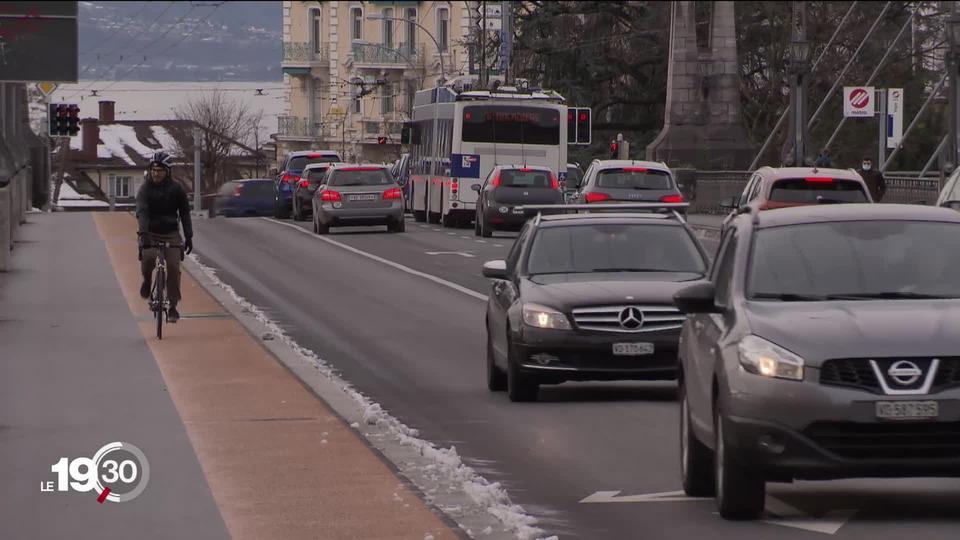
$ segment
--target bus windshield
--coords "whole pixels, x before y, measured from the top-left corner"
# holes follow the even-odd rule
[[[512,105],[471,105],[463,108],[462,142],[476,143],[524,144],[537,145],[558,145],[560,141],[560,112],[553,109]]]

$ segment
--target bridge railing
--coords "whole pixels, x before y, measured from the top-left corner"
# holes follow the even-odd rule
[[[739,197],[752,174],[750,171],[716,171],[685,169],[674,169],[676,177],[684,196],[690,203],[689,213],[725,215],[729,210],[719,207],[720,200],[732,197]],[[915,204],[922,202],[926,204],[934,203],[940,191],[940,179],[938,173],[930,173],[921,177],[917,171],[888,171],[885,175],[887,190],[882,202],[887,203]]]

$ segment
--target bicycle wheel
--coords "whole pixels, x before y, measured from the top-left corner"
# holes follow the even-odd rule
[[[157,327],[156,328],[157,338],[162,340],[162,328],[164,311],[165,297],[165,273],[163,269],[157,269],[155,279],[155,302],[154,302]]]

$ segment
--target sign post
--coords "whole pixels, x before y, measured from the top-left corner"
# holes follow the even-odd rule
[[[880,169],[885,162],[888,127],[887,100],[887,93],[884,89],[880,89],[876,93],[879,107],[879,111],[877,116],[878,122],[878,153],[877,168]]]
[[[888,110],[886,121],[887,129],[886,136],[887,140],[886,142],[887,148],[893,149],[898,147],[902,140],[903,136],[903,123],[904,93],[902,88],[892,88],[888,90],[888,100],[887,104]]]

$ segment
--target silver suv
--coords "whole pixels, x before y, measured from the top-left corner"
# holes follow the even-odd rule
[[[708,281],[695,284],[674,294],[675,305],[688,316],[680,336],[681,457],[683,488],[690,496],[716,496],[720,515],[729,519],[755,519],[764,509],[766,483],[861,477],[960,477],[960,272],[960,213],[946,209],[907,205],[843,204],[742,213],[733,219],[724,235]]]
[[[571,202],[582,204],[620,202],[646,203],[647,202],[682,203],[684,200],[671,171],[664,163],[632,160],[594,160],[589,167],[576,187],[575,195],[570,197]]]

